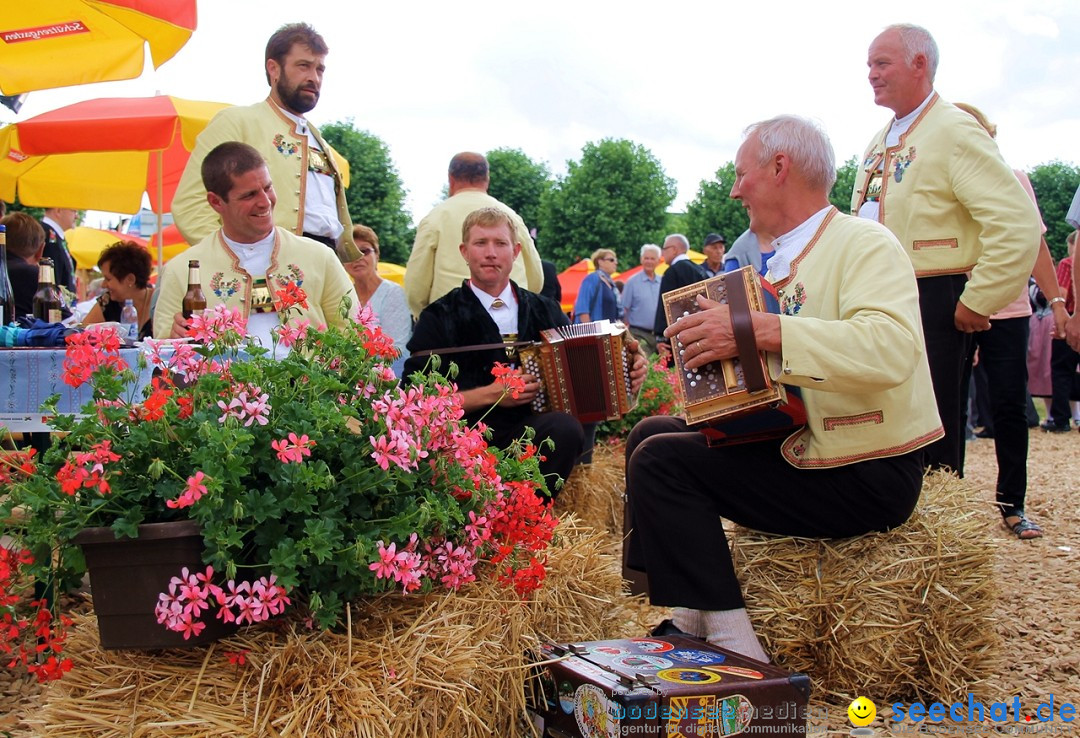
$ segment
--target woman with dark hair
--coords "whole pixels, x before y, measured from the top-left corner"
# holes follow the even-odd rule
[[[142,339],[152,335],[151,299],[153,290],[149,282],[151,274],[152,261],[149,252],[144,248],[130,241],[123,241],[112,244],[99,255],[98,266],[103,275],[102,286],[103,290],[92,309],[83,321],[83,325],[105,322],[119,322],[125,300],[131,299],[138,313],[141,325],[138,338]]]

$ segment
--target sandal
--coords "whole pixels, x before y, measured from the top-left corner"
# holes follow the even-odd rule
[[[1003,523],[1019,540],[1028,540],[1038,538],[1043,536],[1043,531],[1039,525],[1028,519],[1022,511],[1016,511],[1013,515],[1007,517],[1016,517],[1017,521],[1011,524],[1007,522],[1007,518],[1003,519]]]

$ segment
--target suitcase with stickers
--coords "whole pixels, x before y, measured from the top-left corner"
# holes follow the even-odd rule
[[[659,738],[684,738],[719,737],[758,733],[789,735],[806,733],[810,680],[805,674],[788,672],[720,648],[699,639],[681,636],[657,636],[653,637],[543,646],[529,685],[529,714],[540,738],[614,738],[618,736],[655,736]]]

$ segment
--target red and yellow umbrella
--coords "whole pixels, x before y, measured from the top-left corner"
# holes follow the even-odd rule
[[[131,241],[151,251],[157,265],[157,261],[148,241],[138,236],[113,230],[99,229],[83,226],[79,226],[65,231],[65,241],[78,269],[92,269],[97,265],[101,252],[109,246],[119,241]],[[164,245],[164,261],[166,262],[189,247],[174,224],[164,228],[162,233]]]
[[[105,81],[132,79],[141,75],[144,67],[144,48],[148,43],[155,69],[172,58],[189,39],[197,24],[196,0],[24,0],[20,1],[5,2],[0,19],[0,91],[9,96],[37,90]]]
[[[166,96],[139,98],[105,98],[73,104],[0,129],[0,199],[41,207],[65,207],[131,213],[139,211],[144,193],[148,194],[152,209],[159,214],[169,211],[176,188],[197,137],[216,113],[228,105],[221,103],[192,101]]]

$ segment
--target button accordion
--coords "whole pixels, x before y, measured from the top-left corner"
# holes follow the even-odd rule
[[[797,389],[787,387],[771,379],[766,352],[758,350],[752,327],[751,312],[780,312],[773,294],[762,290],[758,273],[749,266],[665,293],[662,297],[669,325],[675,325],[680,318],[701,311],[696,299],[698,295],[730,307],[738,357],[712,362],[692,370],[685,369],[685,346],[673,339],[672,354],[687,425],[701,428],[712,443],[743,442],[788,434],[805,423],[805,412]]]
[[[636,398],[631,391],[630,371],[632,360],[626,347],[628,331],[623,323],[600,320],[541,331],[541,341],[518,351],[522,370],[540,379],[541,388],[531,406],[538,412],[553,411],[567,412],[585,424],[621,418],[636,405]]]

